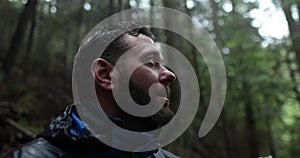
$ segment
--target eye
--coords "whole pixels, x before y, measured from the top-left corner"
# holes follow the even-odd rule
[[[146,65],[154,69],[160,66],[160,63],[158,62],[157,61],[154,57],[150,57],[146,63]]]
[[[138,36],[140,33],[141,28],[140,30],[140,28],[136,28],[127,32],[129,33],[129,34],[133,36]]]

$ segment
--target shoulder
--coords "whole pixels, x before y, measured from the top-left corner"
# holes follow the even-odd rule
[[[65,157],[66,155],[62,150],[54,146],[49,142],[43,138],[38,138],[14,150],[7,154],[4,158],[47,158],[45,157],[58,158]]]

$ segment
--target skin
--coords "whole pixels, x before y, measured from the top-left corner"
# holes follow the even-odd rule
[[[152,39],[142,34],[135,36],[125,34],[124,38],[129,49],[132,53],[126,53],[126,56],[122,59],[123,64],[119,71],[113,71],[113,65],[104,59],[100,58],[95,59],[91,68],[92,73],[95,79],[96,91],[99,102],[103,109],[108,115],[121,118],[126,122],[125,127],[127,129],[137,131],[147,131],[156,129],[164,125],[170,121],[174,115],[172,110],[169,107],[169,86],[176,78],[174,74],[163,66],[163,59],[161,53],[154,43]],[[160,111],[154,115],[145,118],[132,116],[120,109],[115,100],[112,91],[114,88],[118,90],[119,84],[122,84],[122,75],[128,75],[128,69],[138,66],[133,72],[130,77],[129,88],[132,99],[138,104],[142,106],[150,102],[149,89],[152,84],[157,83],[160,87],[154,91],[154,99],[156,103],[164,102],[164,104]],[[111,82],[114,77],[119,82]],[[166,93],[162,93],[164,88]]]

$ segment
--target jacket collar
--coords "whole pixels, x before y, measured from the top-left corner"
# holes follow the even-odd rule
[[[45,128],[43,132],[39,133],[37,137],[42,137],[51,142],[51,143],[67,152],[80,153],[100,154],[101,157],[105,155],[110,157],[114,154],[114,157],[127,155],[132,158],[134,154],[136,158],[137,157],[145,157],[149,156],[160,155],[160,150],[156,150],[145,152],[141,152],[137,153],[118,150],[108,146],[93,136],[90,131],[86,128],[86,124],[81,120],[77,112],[75,105],[71,105],[67,107],[63,113],[62,113]],[[121,125],[122,121],[121,119],[109,116],[110,119],[117,124]],[[120,133],[115,133],[118,134]]]

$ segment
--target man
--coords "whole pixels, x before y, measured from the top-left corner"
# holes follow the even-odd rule
[[[109,119],[121,128],[132,131],[141,132],[153,131],[167,124],[172,118],[174,114],[169,107],[169,100],[168,96],[170,92],[169,86],[175,79],[175,75],[165,67],[163,65],[163,59],[161,53],[153,41],[153,35],[149,30],[134,23],[120,23],[122,24],[112,25],[102,28],[94,29],[82,44],[79,49],[75,62],[83,62],[87,60],[88,53],[97,51],[104,50],[102,54],[88,62],[87,67],[74,66],[75,72],[80,72],[78,76],[92,76],[94,81],[95,93],[101,107]],[[94,133],[89,130],[87,126],[92,127],[86,120],[82,120],[81,115],[77,108],[77,105],[71,105],[48,126],[44,131],[37,135],[36,139],[9,153],[5,158],[14,157],[44,157],[109,157],[136,158],[143,157],[147,158],[160,157],[176,157],[175,155],[160,148],[154,150],[139,152],[124,151],[112,147],[102,142],[96,138]],[[155,109],[159,108],[160,110],[151,116],[143,117],[132,115],[125,110],[119,107],[121,103],[130,108],[128,99],[123,88],[129,86],[130,96],[137,105],[142,106],[150,105],[151,109]],[[84,107],[89,106],[86,100],[89,100],[90,95],[81,91],[79,104]],[[87,83],[84,79],[76,81],[78,89],[87,87]],[[98,124],[102,129],[107,128],[102,124]],[[109,43],[107,47],[101,48],[105,43]],[[115,99],[120,98],[121,102]],[[116,140],[113,134],[112,139]]]

